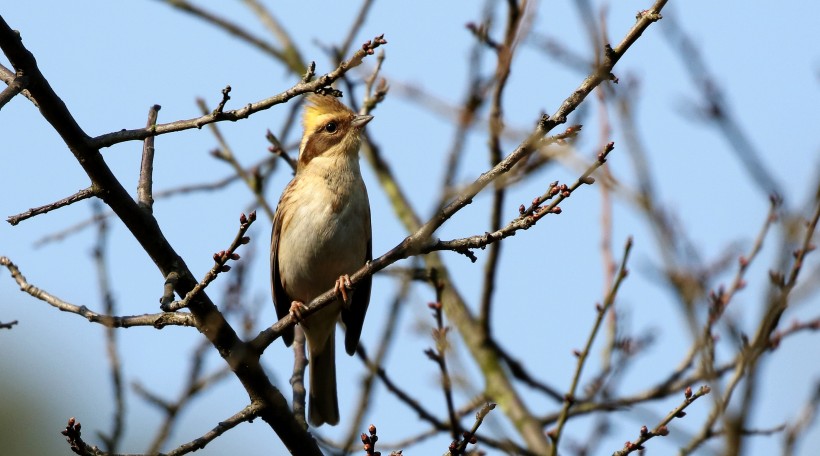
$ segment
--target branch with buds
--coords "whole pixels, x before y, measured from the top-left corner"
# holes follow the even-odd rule
[[[171,302],[161,302],[161,309],[166,312],[174,312],[183,308],[187,307],[189,302],[199,293],[203,291],[220,273],[229,271],[232,268],[226,263],[230,260],[236,261],[240,259],[240,255],[236,251],[240,246],[250,242],[250,238],[245,235],[250,226],[256,219],[256,212],[254,211],[247,216],[241,213],[240,220],[240,227],[234,239],[228,249],[217,252],[213,256],[215,264],[198,284],[193,289],[188,292],[182,300]],[[163,300],[167,300],[168,294],[163,294]]]

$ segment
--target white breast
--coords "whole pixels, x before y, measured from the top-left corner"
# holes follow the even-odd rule
[[[352,274],[365,264],[370,231],[369,206],[366,191],[359,172],[357,157],[345,158],[333,158],[317,157],[296,178],[292,208],[282,221],[282,230],[280,234],[278,259],[281,278],[288,294],[294,299],[307,303],[320,294],[332,288],[336,279],[343,274]]]

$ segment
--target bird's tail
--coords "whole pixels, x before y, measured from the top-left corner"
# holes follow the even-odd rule
[[[309,393],[309,421],[312,426],[316,427],[326,423],[335,426],[339,421],[339,415],[336,382],[335,355],[335,338],[332,332],[323,345],[315,348],[309,345],[310,388]]]

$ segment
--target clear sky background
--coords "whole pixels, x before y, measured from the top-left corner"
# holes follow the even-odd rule
[[[160,123],[198,116],[197,96],[215,107],[226,84],[232,87],[229,110],[273,95],[297,82],[280,64],[223,32],[158,1],[109,2],[81,0],[66,2],[4,2],[0,13],[35,55],[40,68],[88,135],[143,127],[150,105],[161,104]],[[722,2],[673,0],[664,12],[692,37],[746,135],[751,139],[791,210],[806,206],[819,167],[820,5],[814,2]],[[665,37],[663,21],[652,26],[616,67],[618,77],[639,83],[636,117],[659,193],[706,261],[716,260],[734,241],[746,252],[766,215],[768,203],[717,130],[689,115],[699,95],[678,55]],[[94,431],[108,431],[112,402],[102,327],[57,310],[22,293],[6,272],[0,272],[0,321],[20,320],[12,331],[0,331],[0,441],[15,454],[70,454],[59,432],[68,417],[77,416],[89,441],[99,442]],[[562,205],[564,212],[504,242],[496,300],[495,327],[506,347],[552,385],[567,389],[575,361],[570,351],[583,345],[604,286],[599,246],[600,190],[587,186]],[[453,130],[450,120],[401,95],[400,87],[411,85],[456,106],[466,93],[467,55],[475,38],[463,26],[480,18],[481,6],[472,2],[382,2],[377,1],[354,44],[384,33],[388,42],[383,74],[394,87],[368,127],[422,216],[431,214]],[[678,365],[691,341],[681,311],[652,269],[660,262],[652,232],[628,203],[615,203],[613,243],[617,255],[628,235],[636,240],[630,275],[619,297],[630,331],[655,334],[655,344],[638,358],[619,389],[624,394],[636,393]],[[27,99],[18,96],[0,111],[1,215],[7,216],[57,200],[88,186],[87,178],[68,149]],[[102,309],[91,254],[96,232],[89,228],[60,242],[35,247],[35,241],[92,216],[92,204],[87,201],[12,226],[0,223],[0,252],[17,263],[30,282],[70,302]],[[237,217],[253,201],[248,189],[238,182],[221,191],[158,200],[153,209],[167,238],[199,278],[212,266],[211,254],[228,246],[237,228]],[[820,379],[820,344],[816,332],[790,337],[763,367],[762,394],[749,424],[759,428],[772,428],[794,418]],[[542,111],[552,113],[586,75],[551,60],[530,43],[523,43],[515,59],[504,106],[509,128],[528,132]],[[203,340],[194,329],[170,327],[160,331],[140,327],[119,331],[127,383],[137,382],[169,398],[177,396],[190,350]],[[430,346],[429,288],[417,287],[401,311],[400,342],[391,353],[386,367],[396,380],[444,418],[445,404],[436,386],[438,371],[422,352]],[[109,241],[110,277],[120,315],[157,312],[163,278],[120,221],[113,221]],[[307,1],[270,5],[320,74],[333,69],[323,46],[342,41],[359,3]],[[157,137],[154,190],[218,180],[232,173],[229,167],[208,154],[217,144],[205,128]],[[246,405],[247,395],[232,377],[186,408],[170,440],[174,446],[199,436]],[[266,157],[265,129],[279,127],[290,106],[279,106],[236,123],[221,123],[219,127],[241,162],[248,165]],[[590,47],[573,1],[540,2],[532,30],[561,41],[570,49],[588,57]],[[267,256],[270,220],[260,215],[243,256],[253,271],[246,295],[262,307],[260,329],[276,321],[270,301]],[[239,426],[206,448],[202,454],[278,454],[286,452],[262,420]],[[381,389],[366,421],[376,423],[383,443],[422,429],[414,413]],[[364,166],[373,209],[373,254],[378,257],[406,236],[370,171]],[[681,401],[677,396],[616,414],[617,425],[602,454],[610,454]],[[774,250],[773,243],[748,272],[749,287],[732,303],[731,314],[752,329],[767,283]],[[129,394],[125,452],[143,452],[159,421],[157,410]],[[508,194],[504,220],[509,220],[552,180],[571,181],[580,171],[571,165],[554,167]],[[397,284],[393,278],[376,277],[362,343],[374,348]],[[136,190],[142,143],[132,141],[104,150],[104,157],[126,188]],[[437,233],[443,240],[485,232],[490,198],[483,195]],[[478,251],[478,264],[452,252],[444,255],[466,300],[477,307],[485,252]],[[649,442],[650,454],[669,454],[697,431],[711,401],[690,406],[688,418],[673,423],[670,437]],[[619,1],[608,4],[608,32],[616,44],[650,1]],[[466,184],[487,169],[486,135],[473,133],[457,181]],[[341,410],[350,408],[364,370],[358,360],[338,354]],[[288,397],[292,354],[278,341],[262,357],[271,377]],[[202,2],[204,6],[262,35],[267,32],[240,2]],[[632,177],[628,156],[617,128],[609,167],[628,183]],[[598,141],[595,113],[588,111],[578,149],[589,157]],[[746,446],[750,455],[778,454],[781,437],[756,437]],[[450,440],[443,434],[406,450],[404,454],[442,454]],[[816,319],[820,311],[817,298],[788,311],[783,321]],[[481,387],[469,358],[461,356],[452,361],[476,393]],[[585,418],[568,424],[568,439],[582,442],[592,422]],[[820,428],[815,424],[799,451],[808,456],[820,449]],[[290,175],[277,171],[266,192],[274,204]],[[522,388],[535,410],[554,412],[559,406]],[[337,438],[346,431],[344,411],[341,426],[320,431]],[[215,299],[228,281],[220,279],[208,291]],[[488,429],[507,426],[500,414],[487,422]],[[222,367],[216,353],[207,360],[209,371]],[[591,96],[584,110],[597,109]],[[588,372],[596,372],[597,351]],[[505,155],[517,144],[508,140]]]

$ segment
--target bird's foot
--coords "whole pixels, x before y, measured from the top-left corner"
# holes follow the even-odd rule
[[[307,311],[307,306],[303,303],[299,301],[293,301],[289,310],[289,314],[295,319],[297,323],[301,323],[303,320],[302,313]]]
[[[349,275],[346,274],[339,277],[336,281],[334,289],[337,295],[341,296],[344,303],[348,304],[349,300],[348,291],[352,289],[352,286]]]

